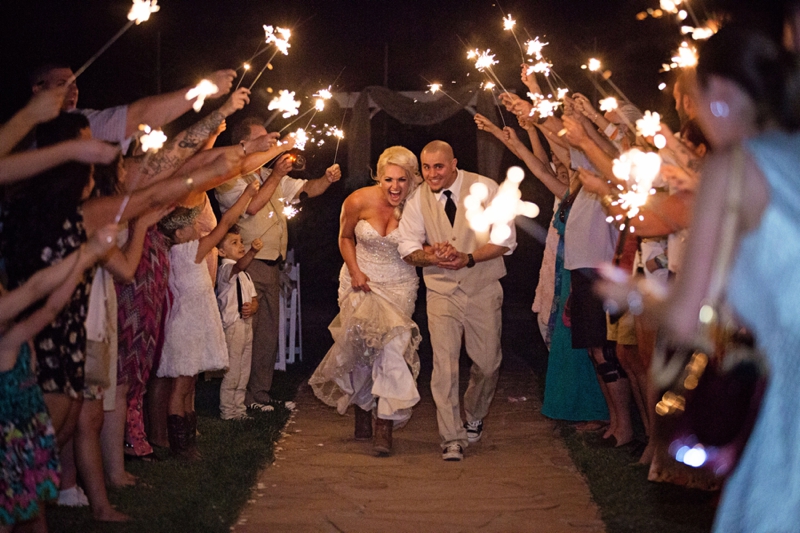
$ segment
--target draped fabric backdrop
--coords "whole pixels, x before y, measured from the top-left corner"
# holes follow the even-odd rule
[[[353,107],[348,132],[348,188],[352,190],[362,186],[370,181],[371,149],[371,119],[370,102],[396,120],[406,125],[429,126],[443,122],[467,107],[477,91],[477,111],[494,122],[499,124],[499,117],[494,97],[474,84],[469,84],[448,93],[452,100],[444,95],[434,102],[420,102],[381,86],[370,86],[363,89]],[[503,145],[491,135],[477,135],[478,173],[498,180],[503,152]]]

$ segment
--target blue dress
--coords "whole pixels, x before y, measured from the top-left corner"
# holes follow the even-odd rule
[[[800,236],[800,136],[771,132],[749,142],[747,147],[768,181],[770,200],[758,227],[743,238],[729,278],[727,299],[744,324],[751,328],[770,365],[769,381],[758,419],[738,466],[724,488],[713,531],[729,533],[787,532],[800,530],[800,405],[797,398],[800,385]]]
[[[573,421],[607,420],[609,416],[607,405],[601,391],[589,353],[586,349],[572,349],[571,329],[563,321],[564,308],[570,293],[571,285],[570,271],[563,268],[564,258],[564,233],[569,212],[569,206],[565,206],[566,198],[561,202],[552,223],[560,235],[556,260],[556,281],[555,294],[550,321],[552,328],[551,344],[546,375],[544,400],[541,412],[547,417],[555,419]],[[562,207],[564,216],[561,220]]]

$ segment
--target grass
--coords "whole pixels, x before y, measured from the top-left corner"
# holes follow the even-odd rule
[[[261,469],[273,459],[274,445],[290,416],[290,410],[277,404],[274,412],[255,413],[252,421],[224,421],[219,418],[219,378],[209,381],[198,381],[196,403],[200,436],[197,441],[204,458],[199,462],[188,463],[171,459],[166,451],[157,452],[163,460],[155,463],[129,462],[126,466],[131,473],[139,477],[139,484],[134,487],[109,491],[109,498],[118,509],[134,518],[132,522],[116,524],[94,522],[88,508],[48,507],[48,525],[51,532],[169,533],[188,532],[196,533],[228,532],[248,499]],[[292,399],[303,371],[276,374],[276,398]]]

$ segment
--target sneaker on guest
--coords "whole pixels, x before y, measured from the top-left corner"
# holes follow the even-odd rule
[[[442,455],[443,460],[448,461],[461,461],[463,458],[463,449],[460,444],[455,443],[451,443],[446,446],[443,450]]]
[[[483,424],[482,420],[477,420],[479,421],[467,422],[464,425],[465,430],[466,428],[468,442],[472,444],[476,443],[481,440],[483,428]]]
[[[80,507],[89,506],[89,502],[87,497],[83,490],[78,486],[76,485],[68,489],[60,490],[57,502],[57,505],[73,507]]]
[[[265,412],[274,411],[274,406],[260,403],[254,402],[247,406],[248,409],[255,411],[260,411]]]

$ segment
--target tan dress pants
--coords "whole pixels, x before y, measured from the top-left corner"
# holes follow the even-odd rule
[[[269,394],[271,388],[278,349],[280,290],[280,269],[279,265],[271,266],[257,259],[252,261],[246,270],[253,282],[257,293],[258,309],[253,318],[253,343],[250,375],[247,387],[245,401],[246,406],[256,402],[265,404],[272,400]]]
[[[437,409],[437,417],[442,449],[451,443],[457,443],[464,447],[468,445],[466,432],[461,417],[459,405],[459,359],[463,334],[468,356],[473,362],[468,386],[464,396],[465,414],[467,421],[481,420],[487,415],[497,383],[502,356],[500,343],[501,333],[501,312],[503,292],[499,281],[492,281],[480,289],[469,294],[460,289],[449,295],[438,294],[429,289],[427,293],[427,309],[434,364],[431,382],[432,395]]]

